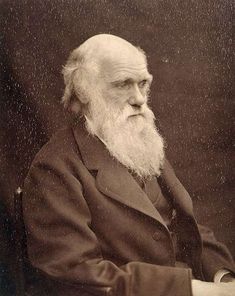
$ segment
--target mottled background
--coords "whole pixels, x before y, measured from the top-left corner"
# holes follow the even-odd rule
[[[233,165],[234,155],[232,141],[234,130],[232,119],[234,109],[232,84],[234,77],[232,71],[232,1],[221,0],[209,1],[152,0],[110,1],[47,0],[33,1],[14,0],[12,1],[0,1],[1,21],[0,49],[1,53],[0,146],[1,175],[0,180],[0,198],[9,213],[12,208],[12,192],[17,186],[21,185],[34,155],[47,140],[51,134],[66,123],[66,115],[63,111],[60,102],[64,87],[60,68],[65,62],[69,52],[91,36],[100,33],[109,33],[118,35],[143,48],[148,56],[150,70],[154,77],[151,96],[151,103],[161,130],[168,144],[168,156],[182,182],[190,193],[194,201],[196,215],[200,222],[210,226],[215,232],[218,238],[227,244],[235,256],[235,224],[233,186],[234,182]],[[2,240],[2,250],[8,244]]]

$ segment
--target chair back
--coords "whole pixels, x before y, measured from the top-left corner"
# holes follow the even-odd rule
[[[25,229],[24,225],[22,205],[22,198],[23,192],[21,188],[20,187],[15,191],[14,196],[14,218],[13,216],[14,228],[13,234],[15,249],[16,262],[15,269],[15,274],[16,292],[16,296],[24,296],[25,294],[25,264],[27,256],[26,237]]]

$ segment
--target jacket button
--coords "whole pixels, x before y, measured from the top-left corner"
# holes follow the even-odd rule
[[[110,296],[114,295],[113,294],[112,291],[113,293],[113,289],[110,287],[106,288],[106,289],[105,293],[106,291],[105,295]]]
[[[161,240],[165,240],[165,235],[161,232],[155,232],[153,235],[153,239],[157,241]]]

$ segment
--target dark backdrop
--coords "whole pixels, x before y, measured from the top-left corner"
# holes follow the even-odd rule
[[[66,115],[63,111],[60,102],[64,87],[61,72],[61,68],[68,56],[69,52],[91,36],[100,33],[110,33],[118,35],[143,48],[148,56],[150,70],[154,77],[152,88],[151,103],[161,130],[168,144],[167,153],[179,177],[192,196],[198,221],[212,227],[219,239],[226,243],[235,256],[234,197],[232,187],[234,183],[232,139],[233,132],[232,119],[233,112],[232,87],[232,1],[220,0],[211,1],[147,0],[115,1],[41,0],[1,1],[1,26],[0,47],[1,53],[0,152],[1,169],[0,184],[0,197],[10,213],[12,208],[12,191],[22,183],[33,157],[54,131],[63,126],[66,121]]]

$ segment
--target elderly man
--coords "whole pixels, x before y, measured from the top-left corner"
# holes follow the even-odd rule
[[[233,278],[234,268],[231,256],[225,247],[217,241],[209,230],[196,224],[193,214],[192,202],[187,192],[177,178],[164,155],[164,141],[155,126],[153,113],[147,105],[149,90],[152,78],[148,71],[145,54],[141,49],[116,36],[101,34],[89,39],[72,52],[63,71],[66,86],[63,101],[65,107],[76,114],[76,120],[72,125],[56,133],[36,156],[25,182],[24,207],[24,215],[28,236],[27,240],[29,260],[38,274],[38,280],[32,291],[33,295],[102,295],[129,296],[177,296],[234,295],[235,285]],[[221,280],[231,283],[220,283]]]

